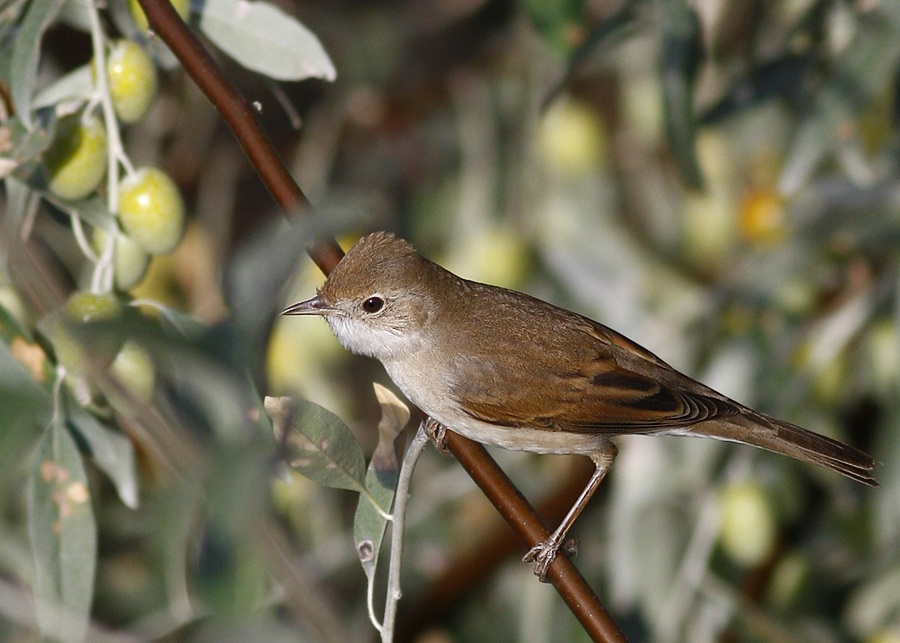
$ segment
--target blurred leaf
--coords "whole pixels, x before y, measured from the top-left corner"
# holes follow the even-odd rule
[[[582,23],[585,4],[585,0],[528,0],[523,4],[536,29],[549,44],[560,52],[567,52],[571,50],[573,45],[571,34]]]
[[[55,19],[65,0],[32,0],[27,10],[14,40],[11,63],[10,91],[14,108],[28,129],[32,126],[31,101],[36,81],[42,38],[45,31]]]
[[[334,212],[317,209],[304,218],[289,223],[282,219],[276,219],[239,248],[227,266],[225,277],[226,300],[232,312],[235,325],[242,338],[241,346],[245,349],[245,354],[238,356],[238,362],[247,366],[252,374],[261,380],[265,360],[266,348],[274,319],[282,304],[284,286],[306,258],[305,250],[312,239],[329,237],[358,223],[358,213]]]
[[[0,340],[0,428],[0,471],[5,475],[11,475],[19,470],[26,457],[30,457],[30,452],[40,435],[39,427],[48,425],[52,412],[51,397],[30,375],[25,367],[14,357],[11,347]],[[20,486],[17,480],[14,486],[18,493]]]
[[[153,355],[161,355],[166,358],[160,364],[161,372],[172,384],[171,388],[182,410],[205,422],[206,426],[212,429],[219,440],[241,443],[253,438],[256,428],[254,419],[258,401],[258,395],[245,372],[236,370],[210,353],[178,342],[157,339],[146,343],[145,348]]]
[[[348,427],[335,415],[312,402],[284,397],[266,397],[264,403],[266,412],[271,419],[276,440],[287,447],[287,461],[296,471],[322,485],[362,492],[365,487],[365,462],[361,448]]]
[[[667,137],[683,180],[690,188],[703,189],[703,181],[696,154],[696,139],[694,105],[694,83],[701,60],[700,23],[696,13],[686,0],[661,0],[662,14],[663,39],[661,79],[662,83]]]
[[[637,10],[642,0],[624,3],[611,15],[592,28],[587,36],[570,55],[566,70],[562,77],[547,94],[542,106],[545,110],[555,97],[561,93],[566,84],[586,60],[606,46],[610,46],[613,40],[618,37],[622,37],[627,30],[635,25],[637,14]],[[533,13],[536,8],[547,3],[537,2],[531,3]]]
[[[44,110],[40,119],[29,128],[17,117],[9,118],[4,125],[6,130],[10,135],[10,139],[6,142],[3,151],[3,159],[13,163],[3,171],[3,175],[7,175],[21,166],[26,165],[35,160],[51,144],[53,133],[53,127],[55,118],[52,112]]]
[[[86,101],[94,90],[90,63],[86,64],[57,79],[51,84],[36,94],[34,98],[34,108],[53,107],[60,103],[71,101]],[[66,5],[79,5],[82,3],[69,0]]]
[[[372,498],[361,496],[357,508],[354,521],[354,538],[358,555],[364,571],[370,584],[374,581],[378,558],[387,524],[387,518],[372,505],[373,499],[385,511],[389,511],[392,505],[399,472],[399,464],[396,454],[395,442],[409,419],[410,413],[408,407],[402,402],[388,389],[376,383],[374,387],[383,414],[379,425],[379,441],[367,471],[365,485]]]
[[[37,206],[40,202],[40,195],[34,191],[24,182],[13,176],[8,176],[3,179],[3,184],[6,191],[6,201],[5,216],[9,218],[5,222],[9,229],[20,233],[22,223]],[[7,253],[2,253],[0,260],[5,264],[7,260]]]
[[[854,638],[861,639],[869,637],[895,620],[900,610],[900,593],[898,589],[900,585],[900,567],[895,565],[881,570],[880,574],[874,575],[864,584],[858,587],[849,601],[846,618]]]
[[[42,633],[50,639],[81,640],[87,627],[93,595],[97,548],[97,534],[89,487],[80,454],[73,438],[60,422],[54,421],[47,428],[34,459],[28,487],[28,527],[32,545],[35,566],[34,587],[38,621]]]
[[[806,116],[801,122],[790,145],[779,182],[779,188],[785,195],[793,195],[807,185],[813,173],[841,143],[842,139],[847,137],[848,125],[854,132],[857,117],[870,102],[874,93],[880,90],[893,78],[900,58],[900,32],[888,21],[865,22],[852,46],[841,60],[833,79],[822,88]]]
[[[714,124],[774,97],[798,94],[802,89],[810,73],[814,70],[817,59],[814,55],[807,53],[789,53],[755,67],[733,85],[722,98],[704,112],[698,119],[699,124],[704,125]]]
[[[219,618],[215,620],[208,619],[198,623],[192,632],[190,638],[191,643],[232,643],[252,641],[258,641],[268,643],[295,643],[299,640],[313,640],[298,635],[297,624],[285,622],[276,615],[258,614],[236,618]]]
[[[268,576],[259,543],[259,529],[268,509],[267,499],[270,495],[270,465],[272,461],[272,443],[266,436],[265,441],[258,439],[247,445],[227,445],[212,452],[211,469],[204,485],[205,520],[207,527],[202,539],[198,568],[197,589],[205,604],[217,613],[232,614],[249,614],[258,609],[264,597]]]
[[[840,118],[840,111],[832,96],[828,96],[829,100],[821,99],[812,114],[801,122],[792,140],[779,182],[779,189],[784,195],[792,196],[808,183],[811,175],[831,151],[834,144],[832,133],[837,126]]]
[[[134,448],[130,440],[124,435],[106,426],[67,395],[66,406],[66,417],[80,436],[84,439],[90,455],[98,467],[106,473],[113,482],[121,500],[128,508],[135,509],[138,505],[138,484]]]
[[[69,201],[64,201],[46,191],[42,191],[42,196],[55,207],[69,215],[78,217],[92,226],[101,228],[112,233],[117,225],[116,220],[109,211],[105,200],[96,194],[86,199],[77,202]]]
[[[168,307],[154,302],[153,308],[159,313],[159,317],[164,331],[170,336],[188,340],[197,340],[208,332],[209,328],[193,316],[173,308]]]
[[[59,15],[59,19],[69,26],[87,33],[90,33],[90,18],[87,6],[82,0],[65,0]]]
[[[15,356],[13,347],[4,342],[0,342],[0,391],[17,397],[22,400],[22,408],[19,412],[24,412],[26,417],[31,418],[43,424],[49,423],[51,412],[51,398],[47,391],[37,382],[29,371]]]
[[[336,79],[336,69],[315,35],[295,19],[274,6],[263,2],[249,2],[241,0],[205,0],[200,15],[200,26],[205,35],[223,51],[245,67],[277,80],[297,81],[309,78],[319,78],[329,81]]]

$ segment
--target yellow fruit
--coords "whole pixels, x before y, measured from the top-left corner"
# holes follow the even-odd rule
[[[740,207],[739,230],[741,236],[746,242],[763,245],[773,244],[783,239],[786,233],[785,208],[783,201],[776,193],[770,190],[756,190],[747,195],[743,200]]]
[[[72,115],[64,118],[59,122],[54,140],[43,156],[44,167],[50,192],[62,199],[75,201],[86,197],[96,190],[105,175],[107,167],[107,133],[101,120],[92,115],[83,120],[79,115]]]
[[[761,486],[752,482],[733,483],[724,489],[719,499],[720,519],[720,542],[726,554],[739,564],[748,567],[753,567],[763,563],[774,547],[777,529],[774,512],[769,499]]]
[[[777,607],[787,611],[797,598],[802,595],[802,591],[809,578],[810,572],[810,563],[802,553],[794,552],[782,557],[772,572],[766,592],[768,601]]]
[[[111,46],[106,63],[109,92],[116,114],[123,123],[133,123],[139,120],[147,113],[157,94],[157,70],[150,56],[140,44],[129,40],[118,40]]]
[[[72,294],[65,305],[66,320],[75,323],[88,323],[113,320],[122,314],[122,303],[111,293],[99,294],[84,291],[79,291]]]
[[[166,254],[174,250],[182,238],[184,231],[184,207],[180,192],[172,180],[163,171],[150,167],[140,169],[124,179],[119,186],[119,209],[118,216],[125,231],[137,244],[150,254]]]
[[[93,367],[105,367],[110,364],[121,347],[123,340],[121,332],[114,328],[105,329],[100,333],[85,334],[82,330],[93,323],[113,321],[121,317],[123,309],[120,301],[112,293],[98,294],[80,291],[73,294],[66,303],[62,315],[53,323],[52,341],[58,362],[76,374],[83,374],[89,371],[89,365],[93,362]]]
[[[142,8],[137,0],[129,0],[128,5],[133,20],[141,33],[146,33],[149,28],[148,20]],[[183,21],[186,20],[190,10],[190,0],[170,0],[171,4]]]
[[[110,372],[138,401],[148,402],[152,399],[155,387],[156,377],[153,360],[145,349],[138,344],[131,341],[126,341],[110,366]]]
[[[140,246],[124,233],[118,233],[116,237],[113,252],[113,268],[116,287],[122,290],[127,290],[138,284],[146,274],[150,259],[150,255]],[[95,228],[93,235],[93,244],[96,252],[101,255],[105,250],[110,235],[102,228]]]
[[[537,133],[537,151],[540,159],[550,168],[564,176],[582,176],[589,172],[603,160],[606,154],[605,132],[602,123],[592,109],[585,104],[569,99],[561,99],[554,104],[542,118]]]
[[[900,625],[893,628],[886,629],[878,633],[867,639],[867,643],[900,643]]]

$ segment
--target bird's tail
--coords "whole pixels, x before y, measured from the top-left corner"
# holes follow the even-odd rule
[[[873,487],[880,486],[870,473],[876,464],[873,458],[864,452],[835,440],[751,410],[744,407],[742,413],[707,423],[701,423],[691,428],[689,433],[740,442],[821,466],[838,472],[852,479]]]

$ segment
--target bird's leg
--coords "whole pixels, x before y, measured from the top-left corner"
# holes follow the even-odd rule
[[[424,420],[424,431],[439,452],[445,455],[449,455],[450,453],[445,444],[445,439],[447,428],[429,416]]]
[[[546,582],[547,570],[561,547],[568,552],[573,553],[578,543],[573,539],[566,539],[566,534],[598,488],[604,477],[611,467],[617,452],[616,447],[610,442],[606,442],[603,448],[590,456],[595,465],[595,470],[588,482],[557,529],[545,540],[532,548],[523,558],[523,562],[534,562],[534,572],[542,582]]]

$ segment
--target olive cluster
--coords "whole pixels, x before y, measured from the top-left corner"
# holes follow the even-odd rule
[[[65,202],[82,201],[103,190],[104,181],[115,225],[94,228],[91,241],[96,269],[111,270],[113,279],[94,279],[91,289],[75,291],[55,320],[50,334],[58,362],[70,374],[77,377],[86,375],[91,368],[106,368],[127,387],[135,398],[146,401],[152,396],[155,376],[152,360],[144,349],[117,334],[113,324],[104,328],[102,341],[85,342],[81,328],[123,318],[125,297],[114,292],[113,287],[123,291],[132,288],[144,278],[153,255],[169,254],[178,246],[184,234],[185,208],[179,189],[171,178],[158,167],[134,168],[125,156],[121,161],[125,171],[124,178],[112,185],[108,164],[121,162],[111,150],[107,122],[101,115],[97,105],[105,99],[112,106],[117,126],[134,124],[145,117],[153,105],[158,89],[157,67],[147,49],[138,40],[120,39],[105,44],[103,57],[95,56],[91,70],[95,90],[101,99],[89,102],[77,113],[65,116],[58,122],[53,142],[43,155],[43,166],[48,192]],[[131,1],[130,10],[138,31],[146,33],[148,27],[146,18],[137,2]],[[189,12],[189,0],[174,3],[183,18]],[[98,59],[103,59],[105,84],[101,82]]]

